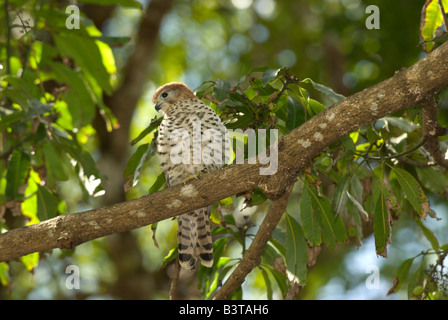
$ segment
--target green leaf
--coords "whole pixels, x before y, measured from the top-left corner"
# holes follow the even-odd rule
[[[210,90],[210,89],[214,87],[214,82],[212,81],[205,81],[198,87],[194,90],[195,95],[201,98],[206,93],[211,93]]]
[[[425,274],[425,266],[426,268],[425,260],[423,257],[419,266],[415,272],[413,273],[409,279],[408,284],[408,298],[410,298],[413,296],[413,292],[414,288],[418,285],[422,285],[424,280]]]
[[[39,259],[39,253],[37,252],[36,252],[20,257],[20,259],[21,261],[29,272],[33,271],[34,268],[37,267]]]
[[[160,173],[156,180],[150,188],[148,192],[148,194],[151,194],[161,189],[166,182],[164,173]]]
[[[305,185],[310,193],[312,202],[312,206],[317,218],[317,220],[322,231],[322,235],[325,242],[329,249],[332,249],[337,243],[341,243],[345,242],[348,238],[345,226],[340,216],[336,216],[332,207],[330,200],[324,196],[322,197],[319,196],[316,189],[310,186],[306,183]]]
[[[420,125],[416,124],[415,124],[407,119],[402,117],[395,117],[390,116],[383,118],[388,124],[395,126],[407,132],[412,132],[415,130],[420,129]]]
[[[285,259],[286,263],[286,267],[291,273],[297,277],[299,284],[305,284],[306,280],[308,257],[308,250],[302,229],[295,219],[288,214],[285,215],[286,220],[287,230],[287,242]]]
[[[299,82],[303,83],[307,83],[311,84],[314,88],[324,94],[324,96],[328,98],[334,103],[338,102],[346,98],[342,95],[337,93],[332,89],[321,84],[315,83],[312,79],[308,78],[307,78]]]
[[[240,128],[244,129],[251,125],[253,123],[254,119],[254,117],[252,113],[246,113],[243,115],[236,118],[238,119],[234,122],[230,122],[226,124],[226,127],[229,129],[236,129]]]
[[[255,94],[250,100],[257,102],[261,102],[261,101],[266,103],[272,99],[272,95],[278,91],[272,87],[273,86],[267,84],[265,87],[261,79],[253,79],[250,84],[253,91],[252,95]]]
[[[376,253],[381,256],[387,257],[387,246],[390,242],[390,225],[389,221],[390,221],[388,212],[385,201],[384,192],[382,192],[375,205],[374,226],[374,230]]]
[[[97,177],[101,177],[100,173],[96,167],[96,164],[90,153],[80,146],[77,140],[76,135],[70,132],[69,138],[62,132],[55,130],[53,135],[54,141],[55,146],[60,147],[64,151],[70,155],[72,159],[76,160],[76,162],[82,167],[85,176],[89,178],[92,176]]]
[[[48,104],[45,104],[36,99],[32,99],[30,102],[29,108],[25,114],[23,120],[28,121],[29,121],[35,118],[48,112],[52,109],[52,105]]]
[[[350,135],[343,136],[340,140],[344,147],[348,150],[355,152],[356,148],[356,144],[355,143]]]
[[[52,144],[48,143],[42,143],[42,149],[45,159],[48,179],[49,184],[52,185],[59,181],[64,181],[68,179],[68,176],[65,170],[64,165],[68,159],[66,159],[66,155],[57,150]]]
[[[264,88],[269,82],[270,82],[276,79],[278,74],[283,68],[279,68],[277,69],[268,69],[263,73],[262,78],[262,84]]]
[[[286,276],[284,275],[280,272],[269,265],[265,265],[260,267],[267,269],[273,276],[281,292],[283,297],[285,297],[288,291],[288,287],[287,280]]]
[[[354,203],[353,201],[346,201],[346,212],[349,217],[351,217],[347,230],[349,237],[355,238],[355,243],[358,247],[362,244],[364,236],[363,231],[363,226],[362,221],[358,207]],[[349,199],[353,198],[347,190],[347,195]]]
[[[221,258],[223,254],[229,240],[229,238],[220,238],[222,239],[217,239],[213,244],[213,252],[216,259],[214,262],[214,265],[217,265],[219,262],[219,258]]]
[[[244,95],[250,100],[254,100],[258,95],[258,92],[251,86],[250,86],[244,91]]]
[[[129,37],[119,37],[103,36],[99,36],[97,37],[93,37],[96,39],[102,42],[103,42],[111,47],[122,47],[130,41],[132,39]]]
[[[431,41],[435,37],[437,29],[443,24],[443,17],[438,4],[437,0],[426,1],[423,7],[422,12],[420,26],[420,39],[423,41]],[[431,42],[427,43],[424,43],[425,52],[430,52],[434,44]],[[448,0],[442,0],[442,4],[446,12],[448,9]]]
[[[154,118],[151,122],[149,126],[142,131],[137,137],[131,141],[131,146],[135,145],[158,127],[162,121],[163,118]]]
[[[110,46],[104,42],[99,40],[94,37],[92,38],[96,39],[95,43],[99,50],[103,65],[105,69],[108,74],[115,74],[117,71],[115,62],[115,58],[113,54],[112,50]],[[101,85],[100,81],[99,84]],[[90,79],[89,82],[91,82]]]
[[[274,235],[270,238],[269,243],[281,254],[279,255],[285,256],[286,254],[286,247],[285,249],[286,241],[286,234],[285,232],[281,232],[277,229],[276,229],[273,234]],[[274,237],[275,235],[275,239]]]
[[[262,256],[263,260],[263,264],[264,263],[272,265],[273,264],[275,259],[281,256],[277,250],[268,242],[268,243],[263,250]]]
[[[300,213],[299,214],[301,223],[305,237],[311,247],[314,246],[320,246],[322,243],[321,231],[320,231],[318,223],[314,215],[312,210],[310,193],[306,187],[303,187],[299,205],[300,209]]]
[[[318,114],[323,111],[327,109],[326,108],[324,105],[317,101],[313,99],[308,99],[308,104],[310,109],[309,111],[311,115],[315,115]]]
[[[438,241],[433,232],[424,225],[420,218],[415,216],[414,219],[415,221],[422,231],[427,240],[429,241],[432,247],[435,251],[439,250],[440,246]]]
[[[265,194],[259,188],[255,188],[257,189],[254,189],[251,195],[250,203],[252,207],[253,206],[258,205],[264,202],[267,198]]]
[[[91,75],[107,94],[111,94],[113,89],[111,84],[109,75],[103,63],[103,59],[98,46],[94,39],[92,38],[77,36],[70,33],[65,33],[62,35],[54,34],[54,40],[62,55],[72,57],[84,73]]]
[[[167,264],[177,258],[177,255],[178,251],[177,247],[172,249],[171,249],[168,254],[164,257],[162,263],[161,268],[165,268]]]
[[[290,131],[299,126],[305,122],[305,112],[304,108],[301,104],[296,98],[289,96],[287,99],[287,111],[286,128]]]
[[[215,240],[213,251],[214,251],[214,263],[212,267],[208,268],[202,266],[198,273],[199,286],[201,289],[203,298],[206,299],[210,298],[218,288],[223,281],[228,272],[233,268],[236,261],[228,257],[222,256],[223,253],[227,245],[229,238],[226,237]]]
[[[38,173],[31,169],[27,180],[26,187],[24,193],[24,199],[20,206],[22,214],[28,218],[29,218],[30,224],[40,222],[37,216],[37,193],[38,185],[41,181],[40,177],[39,177]]]
[[[131,186],[135,186],[140,176],[141,170],[149,158],[155,151],[155,145],[154,141],[149,144],[144,144],[139,146],[135,152],[130,158],[124,173],[124,176],[129,178],[133,177],[131,182]]]
[[[38,89],[36,92],[36,86],[32,83],[33,79],[27,81],[23,79],[12,76],[3,76],[2,81],[7,81],[10,85],[3,90],[4,94],[14,102],[18,104],[26,111],[30,108],[31,101],[36,99],[40,99],[42,97]]]
[[[71,89],[65,94],[64,99],[67,104],[72,120],[72,124],[75,129],[91,123],[95,115],[95,109],[94,98],[82,76],[70,68],[58,62],[54,62],[50,64],[55,76],[56,81],[69,85]]]
[[[9,266],[7,262],[1,262],[0,265],[0,285],[3,286],[7,286],[10,282],[9,270]]]
[[[50,219],[56,216],[58,212],[58,199],[53,195],[44,187],[40,185],[37,185],[38,189],[37,190],[37,215],[40,221],[44,221],[45,220]]]
[[[333,199],[332,203],[336,213],[336,215],[338,214],[342,206],[346,203],[347,195],[347,191],[352,174],[351,172],[347,172],[344,176],[343,175],[337,184],[334,192]]]
[[[432,167],[420,168],[415,168],[418,178],[418,180],[421,184],[429,193],[433,192],[443,196],[446,191],[445,189],[448,184],[448,174],[443,172],[440,168],[433,166]]]
[[[28,172],[30,168],[30,157],[26,154],[17,149],[13,151],[10,159],[6,176],[6,188],[5,190],[6,200],[11,200],[16,198],[19,194],[19,188],[25,183]]]
[[[387,257],[387,244],[391,243],[390,242],[391,232],[390,224],[391,226],[391,218],[389,213],[389,209],[386,202],[388,193],[381,180],[375,179],[373,189],[373,197],[375,202],[374,221],[374,232],[376,252],[379,256]]]
[[[273,298],[273,294],[272,285],[268,274],[264,268],[259,267],[259,271],[260,270],[262,275],[265,282],[267,293],[267,298],[268,300],[272,300]],[[1,268],[0,271],[1,273]],[[1,277],[0,279],[1,281]]]
[[[387,294],[388,295],[397,292],[398,290],[401,286],[406,280],[415,257],[413,257],[402,262],[398,268],[395,276],[393,281],[393,285],[389,290]]]
[[[348,192],[347,193],[348,199],[350,199],[351,203],[354,205],[357,210],[357,211],[362,218],[363,220],[367,222],[369,219],[369,215],[360,202],[353,196]]]
[[[5,115],[2,114],[0,120],[0,132],[5,130],[10,127],[15,123],[22,120],[24,116],[24,111],[15,111]]]
[[[219,101],[222,101],[228,98],[229,98],[230,82],[219,79],[217,79],[215,83],[214,90],[214,94],[215,98]]]
[[[408,200],[411,204],[414,209],[419,216],[425,218],[427,213],[424,209],[425,207],[429,208],[429,201],[427,197],[422,188],[415,178],[408,172],[402,169],[390,166],[395,175],[400,185]]]
[[[372,144],[374,144],[376,141],[381,139],[381,137],[372,129],[370,125],[369,125],[367,126],[366,127],[366,134],[368,141]]]

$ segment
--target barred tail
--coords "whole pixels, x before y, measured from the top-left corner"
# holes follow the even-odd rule
[[[196,263],[198,256],[199,256],[204,266],[209,267],[213,266],[213,243],[210,230],[210,222],[208,214],[208,208],[203,208],[181,215],[178,219],[178,231],[177,235],[178,239],[178,250],[179,262],[182,267],[186,269],[191,270],[195,268]]]

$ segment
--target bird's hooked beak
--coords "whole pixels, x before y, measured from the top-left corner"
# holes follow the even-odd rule
[[[155,105],[155,109],[158,113],[160,111],[162,103],[159,103]]]

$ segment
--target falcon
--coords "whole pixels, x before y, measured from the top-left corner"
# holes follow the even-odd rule
[[[163,119],[160,125],[157,140],[157,150],[162,170],[165,175],[168,187],[183,183],[186,184],[189,179],[220,169],[226,162],[228,155],[225,151],[227,132],[226,128],[219,117],[213,109],[195,96],[193,92],[184,84],[179,82],[172,82],[164,85],[157,89],[153,96],[153,102],[155,109],[163,114]],[[209,218],[211,205],[179,216],[177,233],[178,247],[178,260],[182,267],[190,270],[194,269],[199,258],[204,266],[209,267],[213,266],[213,242],[210,229],[210,222]],[[180,159],[179,151],[183,151]]]

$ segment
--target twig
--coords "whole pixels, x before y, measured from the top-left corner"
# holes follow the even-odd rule
[[[8,0],[5,0],[4,5],[5,20],[6,24],[7,32],[7,36],[6,55],[7,55],[6,60],[6,74],[10,74],[11,70],[10,64],[11,50],[11,30],[9,25],[10,23],[8,6],[9,8]]]
[[[438,0],[439,9],[440,9],[443,19],[445,28],[445,31],[448,32],[448,22],[443,5],[442,0]]]
[[[175,259],[173,271],[173,276],[170,288],[169,295],[170,300],[177,300],[178,294],[178,283],[180,270],[180,266],[178,260],[179,259]]]
[[[11,153],[22,145],[26,142],[30,140],[31,138],[35,137],[35,133],[31,133],[33,134],[28,135],[19,141],[16,145],[12,146],[7,150],[1,153],[0,154],[0,159],[7,158],[9,157]]]
[[[434,166],[438,165],[433,161],[421,162],[408,158],[404,157],[400,157],[396,159],[399,161],[408,164],[415,167],[422,168]]]
[[[403,157],[413,152],[418,149],[426,143],[426,139],[425,138],[416,145],[410,149],[404,151],[397,154],[393,154],[389,156],[381,157],[383,156],[377,157],[368,155],[369,150],[364,154],[353,153],[356,155],[362,157],[367,160],[379,160],[377,161],[396,159]]]
[[[284,71],[284,75],[285,79],[282,87],[275,98],[271,101],[271,103],[276,104],[284,93],[288,88],[288,85],[291,84],[299,82],[299,80],[298,78],[294,76],[290,76],[289,73],[288,69],[285,69]]]
[[[240,286],[248,274],[260,263],[261,259],[260,257],[266,245],[283,214],[287,205],[289,196],[293,186],[291,183],[287,188],[282,196],[276,200],[274,200],[271,206],[253,241],[248,249],[244,254],[240,263],[221,288],[213,298],[215,300],[219,300],[228,299],[232,293]]]

